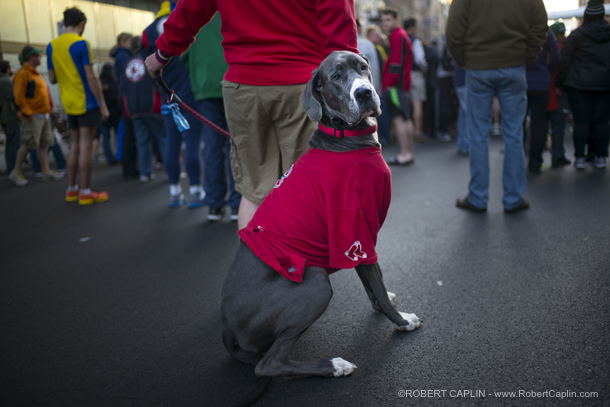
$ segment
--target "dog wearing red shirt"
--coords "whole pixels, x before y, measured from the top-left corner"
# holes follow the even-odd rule
[[[297,375],[342,376],[352,374],[356,365],[338,357],[330,360],[294,361],[289,359],[291,350],[300,337],[325,311],[332,297],[332,290],[328,274],[338,270],[355,268],[375,311],[384,314],[402,331],[411,331],[421,326],[417,315],[398,312],[393,305],[393,294],[386,292],[375,249],[378,233],[386,217],[391,195],[391,173],[382,156],[376,133],[377,126],[375,118],[381,113],[379,98],[372,85],[369,63],[365,56],[345,51],[335,51],[328,56],[313,73],[302,96],[302,103],[310,119],[320,124],[312,136],[309,149],[276,184],[272,191],[263,202],[247,227],[239,231],[242,241],[224,282],[222,301],[223,342],[230,354],[238,360],[255,365],[255,375],[266,378],[259,387],[261,393],[271,377]]]

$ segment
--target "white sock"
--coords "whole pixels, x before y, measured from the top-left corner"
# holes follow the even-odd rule
[[[203,192],[203,191],[200,185],[192,185],[189,187],[189,191],[190,195],[194,195],[199,194],[200,196]]]
[[[172,184],[174,185],[170,185],[170,194],[176,196],[174,195],[178,195],[183,192],[179,184]]]
[[[77,185],[67,187],[69,188],[67,189],[73,192],[77,191],[78,189],[78,183]]]
[[[91,189],[89,188],[81,190],[80,194],[81,193],[83,195],[87,195],[91,193]]]

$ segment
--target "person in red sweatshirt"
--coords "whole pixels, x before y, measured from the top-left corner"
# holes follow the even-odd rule
[[[357,52],[357,35],[354,5],[352,0],[180,0],[165,24],[163,33],[156,42],[158,51],[146,59],[147,70],[154,76],[175,56],[180,55],[187,50],[201,27],[208,23],[218,11],[221,17],[224,55],[229,67],[222,82],[224,103],[231,137],[231,159],[236,188],[242,195],[238,216],[238,229],[245,227],[276,182],[308,148],[308,142],[317,125],[310,121],[301,104],[301,95],[313,72],[327,55],[336,50]]]
[[[414,162],[413,145],[414,138],[413,131],[413,121],[411,115],[411,105],[409,95],[411,71],[412,67],[412,45],[409,37],[400,24],[398,12],[394,9],[388,8],[381,11],[381,21],[382,29],[388,34],[390,43],[390,51],[384,67],[382,83],[384,91],[384,96],[389,107],[390,116],[395,129],[400,150],[397,156],[390,159],[387,164],[394,165],[408,165]]]

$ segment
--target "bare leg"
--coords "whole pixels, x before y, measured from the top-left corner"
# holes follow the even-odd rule
[[[70,129],[71,142],[69,151],[67,159],[67,171],[69,186],[74,187],[77,183],[77,176],[79,156],[80,146],[79,129]]]
[[[92,166],[92,151],[93,139],[96,131],[96,127],[82,127],[78,129],[80,145],[78,159],[78,166],[81,178],[81,189],[85,189],[90,188],[90,182]]]
[[[396,134],[400,149],[399,153],[396,157],[399,163],[403,163],[414,160],[413,147],[413,124],[412,120],[406,120],[399,116],[394,119],[393,122],[396,130]]]
[[[417,136],[421,136],[423,120],[423,102],[419,101],[412,101],[413,114],[414,134]]]
[[[21,145],[17,153],[16,160],[14,168],[14,172],[17,173],[22,173],[22,166],[26,156],[29,151],[29,150],[26,146],[22,145]]]
[[[41,168],[43,174],[45,174],[49,172],[48,154],[48,146],[43,146],[45,147],[40,147],[36,149],[37,158],[38,158]]]

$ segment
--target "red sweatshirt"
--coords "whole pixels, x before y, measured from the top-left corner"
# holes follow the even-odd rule
[[[336,50],[345,50],[357,53],[357,35],[353,0],[180,0],[164,26],[164,32],[156,42],[159,51],[166,56],[180,56],[190,45],[201,27],[208,23],[218,10],[221,16],[224,54],[229,67],[225,75],[226,80],[249,85],[268,86],[289,85],[306,83],[311,77],[312,72],[328,54]]]
[[[410,87],[410,74],[412,67],[412,47],[410,39],[406,33],[402,28],[398,27],[392,33],[389,38],[390,42],[390,53],[386,61],[384,66],[382,84],[385,91],[388,87],[398,86],[402,82],[402,87],[404,91],[408,91]]]
[[[322,267],[331,273],[340,269],[350,269],[361,263],[370,264],[377,262],[376,244],[378,233],[386,217],[391,199],[391,173],[381,154],[380,148],[371,147],[360,150],[339,153],[316,149],[309,149],[277,183],[258,209],[247,227],[238,232],[241,238],[258,257],[289,280],[301,282],[305,268],[312,266]]]

